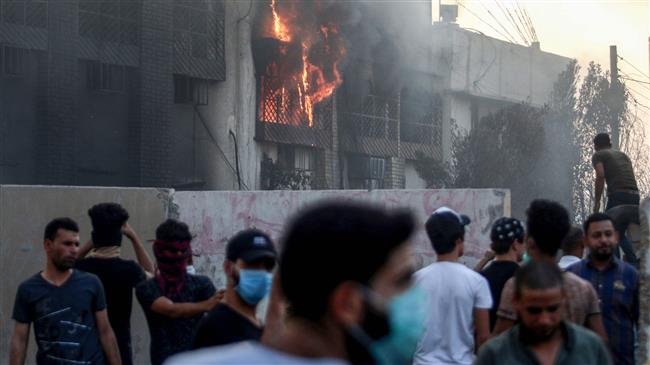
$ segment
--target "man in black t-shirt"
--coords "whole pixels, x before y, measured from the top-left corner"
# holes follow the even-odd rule
[[[20,284],[17,293],[12,317],[16,322],[11,342],[10,365],[23,365],[25,361],[30,325],[34,324],[34,334],[38,348],[36,359],[38,365],[86,364],[99,365],[116,365],[121,364],[119,351],[115,337],[108,320],[105,297],[101,282],[94,275],[72,269],[75,263],[79,242],[79,227],[71,218],[57,218],[50,222],[45,229],[44,247],[47,254],[46,269]]]
[[[260,339],[263,331],[261,324],[256,315],[258,303],[268,295],[271,289],[272,277],[271,273],[276,263],[276,252],[273,242],[267,234],[255,229],[248,229],[240,232],[229,240],[226,250],[226,259],[222,265],[227,278],[227,285],[224,301],[216,306],[200,323],[195,334],[193,345],[194,349],[206,347],[217,346],[243,341]]]
[[[523,256],[525,250],[524,241],[524,226],[518,219],[504,217],[497,220],[492,227],[490,237],[492,242],[491,247],[497,257],[487,268],[480,272],[488,281],[493,300],[493,306],[490,310],[490,331],[492,331],[496,322],[496,312],[499,307],[502,290],[505,284],[515,273]]]
[[[109,320],[117,338],[123,365],[132,365],[132,352],[130,328],[130,321],[134,288],[140,283],[146,280],[147,275],[151,277],[154,270],[152,261],[134,231],[127,222],[129,214],[123,207],[115,203],[103,203],[93,206],[88,212],[93,228],[91,241],[81,249],[80,258],[75,267],[79,269],[96,275],[101,281],[105,290]],[[139,264],[131,260],[125,260],[120,257],[121,244],[123,235],[127,236],[132,243]],[[86,255],[84,251],[89,250],[92,244],[92,250]]]
[[[156,258],[158,269],[157,275],[153,278],[139,284],[136,288],[137,298],[143,309],[146,317],[151,337],[150,352],[152,365],[160,365],[170,356],[191,349],[192,337],[198,323],[204,313],[210,311],[221,299],[221,295],[216,291],[209,277],[187,274],[187,261],[190,254],[190,242],[192,237],[186,224],[169,218],[156,229],[156,240],[154,244],[154,254]]]

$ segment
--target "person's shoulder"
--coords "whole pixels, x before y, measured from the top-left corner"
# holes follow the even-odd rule
[[[203,286],[204,285],[212,285],[212,281],[208,276],[202,275],[191,274],[187,274],[188,281],[189,280],[193,282],[197,285]]]
[[[195,351],[187,352],[172,357],[164,364],[169,365],[180,365],[191,364],[195,365],[212,364],[242,364],[247,361],[250,361],[251,355],[257,352],[257,346],[250,342],[241,342],[236,344],[200,349]]]
[[[157,287],[157,283],[155,277],[153,278],[147,279],[143,281],[136,285],[136,291],[145,291],[150,290],[155,287]]]
[[[73,277],[75,281],[86,283],[101,283],[100,278],[99,280],[98,276],[93,273],[92,273],[78,269],[75,269],[73,273],[74,277]]]
[[[165,364],[168,365],[183,365],[187,364],[198,365],[251,365],[266,364],[270,362],[269,356],[273,356],[272,351],[267,349],[262,345],[254,341],[246,341],[233,344],[215,347],[206,348],[177,355],[169,359]]]
[[[32,275],[20,283],[18,287],[18,290],[28,290],[32,288],[37,287],[43,284],[44,280],[41,276],[41,272]]]
[[[602,346],[604,344],[601,338],[594,332],[576,324],[565,321],[564,323],[566,327],[567,331],[571,332],[577,348],[597,346]]]

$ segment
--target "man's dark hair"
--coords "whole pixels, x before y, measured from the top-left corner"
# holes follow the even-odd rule
[[[429,218],[425,224],[425,230],[434,250],[438,256],[450,253],[455,249],[457,240],[460,239],[464,242],[465,232],[465,228],[458,223],[458,219],[450,213],[443,214],[438,214],[438,218],[436,219]]]
[[[120,227],[129,220],[129,214],[120,204],[114,203],[102,203],[94,205],[87,211],[92,223],[93,229]]]
[[[596,148],[606,148],[611,147],[611,143],[609,134],[605,133],[599,133],[594,137],[593,141]]]
[[[512,238],[514,239],[506,240],[501,240],[493,241],[490,246],[490,247],[494,252],[497,255],[503,255],[507,253],[510,249],[510,248],[515,241],[516,240],[520,241],[520,239]]]
[[[62,217],[60,218],[56,218],[51,221],[46,225],[44,233],[44,239],[53,241],[56,238],[58,230],[61,229],[79,233],[79,226],[75,221],[70,218],[66,217]]]
[[[178,242],[192,240],[192,236],[189,230],[188,225],[183,222],[170,218],[165,221],[158,226],[155,233],[157,240],[165,242]]]
[[[550,256],[555,256],[570,228],[570,222],[568,212],[563,206],[556,202],[542,199],[532,201],[527,211],[527,229],[529,236],[533,238],[536,246],[543,254]]]
[[[282,290],[290,305],[292,315],[316,322],[320,321],[327,309],[330,295],[342,282],[351,281],[367,285],[379,269],[385,264],[392,252],[407,241],[414,229],[414,220],[409,211],[399,211],[389,212],[379,207],[365,204],[348,202],[325,202],[307,209],[296,216],[290,224],[283,242],[283,248],[279,262],[279,270]]]
[[[539,290],[558,288],[564,288],[562,272],[556,264],[548,261],[541,261],[535,262],[531,261],[519,268],[515,275],[515,297],[520,299],[524,288],[528,289]]]
[[[588,235],[588,230],[591,224],[594,223],[604,221],[611,221],[614,226],[614,222],[612,218],[608,215],[604,213],[595,213],[593,214],[592,214],[587,218],[583,224],[583,229],[586,235],[587,233]]]
[[[582,243],[584,235],[583,231],[580,227],[572,225],[568,233],[562,242],[561,246],[563,253],[570,253],[575,251]]]

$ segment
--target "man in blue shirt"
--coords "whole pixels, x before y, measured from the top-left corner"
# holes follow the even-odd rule
[[[590,250],[589,257],[571,266],[568,270],[591,282],[598,294],[605,326],[615,364],[635,364],[634,350],[635,338],[635,330],[638,324],[639,314],[639,277],[635,268],[631,265],[616,258],[613,254],[619,242],[619,236],[610,217],[602,213],[597,213],[590,216],[584,223],[585,243]]]

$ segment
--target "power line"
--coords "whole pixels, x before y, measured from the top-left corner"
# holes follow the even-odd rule
[[[648,78],[650,78],[644,71],[642,71],[634,65],[619,55],[618,54],[618,58],[632,67],[642,75]]]
[[[492,14],[492,13],[482,1],[479,1],[479,2],[488,13],[497,23],[510,37],[508,40],[509,41],[516,44],[515,37],[513,37],[505,26],[497,19],[495,15]]]
[[[509,39],[506,36],[497,29],[491,25],[491,24],[485,21],[475,13],[473,12],[461,3],[458,1],[457,0],[457,4],[464,8],[466,10],[472,15],[482,22],[487,25],[495,31],[502,37],[505,39]]]
[[[508,14],[501,5],[498,1],[499,0],[494,0],[494,1],[506,19],[510,24],[511,25],[513,25],[512,21],[508,20]],[[526,43],[525,37],[524,39],[524,43]],[[521,32],[519,32],[520,37],[521,36]]]
[[[508,15],[512,21],[512,24],[514,24],[519,34],[522,38],[523,39],[525,44],[530,44],[530,43],[523,32],[521,30],[518,24],[515,20],[509,8],[506,6],[505,8],[507,12]]]
[[[533,34],[535,41],[539,42],[539,39],[537,35],[536,30],[534,26],[533,22],[528,13],[526,8],[523,9],[523,10],[529,24],[533,33]]]
[[[528,26],[524,20],[522,15],[521,14],[521,8],[518,2],[516,3],[517,7],[513,9],[522,27],[526,32],[526,33],[530,38],[532,44],[533,38],[532,33],[529,26]]]
[[[620,78],[625,80],[634,82],[643,84],[650,85],[650,82],[646,81],[643,81],[631,78],[625,77],[620,77]]]

